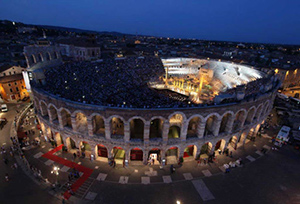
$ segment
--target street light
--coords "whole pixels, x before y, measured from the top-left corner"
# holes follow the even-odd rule
[[[52,172],[51,170],[51,174],[55,174],[56,176],[56,183],[58,183],[58,177],[60,168],[55,166],[54,165]]]
[[[182,203],[178,200],[177,199],[176,204],[180,204]]]

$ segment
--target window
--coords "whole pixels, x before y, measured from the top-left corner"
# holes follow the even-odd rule
[[[3,73],[3,76],[6,76],[6,73]]]
[[[10,82],[8,85],[9,86],[11,86]]]
[[[22,89],[24,89],[24,86],[22,86]]]
[[[11,75],[11,72],[9,72],[9,75]]]
[[[17,82],[15,82],[15,85],[17,85]]]
[[[18,86],[17,88],[16,86],[16,91],[19,92]]]
[[[11,94],[13,92],[11,88],[10,90]]]
[[[16,74],[15,70],[13,73]]]

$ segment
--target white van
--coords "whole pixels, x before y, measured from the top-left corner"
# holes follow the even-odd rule
[[[2,104],[1,107],[1,111],[3,112],[7,112],[8,110],[8,108],[6,104]]]

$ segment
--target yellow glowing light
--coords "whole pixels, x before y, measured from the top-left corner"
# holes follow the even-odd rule
[[[277,69],[275,69],[275,73],[277,74],[279,70]]]

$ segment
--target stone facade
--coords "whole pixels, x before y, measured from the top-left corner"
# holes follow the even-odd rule
[[[206,151],[208,153],[218,149],[222,150],[227,147],[229,143],[235,144],[234,148],[245,143],[247,135],[255,135],[259,129],[260,125],[265,119],[271,111],[276,94],[277,87],[274,91],[262,95],[253,100],[243,101],[239,103],[199,107],[180,108],[172,109],[138,109],[106,107],[72,102],[47,93],[40,89],[35,88],[32,90],[34,97],[34,103],[43,132],[49,137],[51,137],[59,143],[63,143],[70,149],[72,148],[70,144],[70,137],[80,151],[83,144],[89,144],[90,151],[97,159],[100,146],[105,147],[107,151],[107,157],[110,158],[115,147],[125,150],[125,159],[130,161],[131,151],[138,149],[143,152],[143,162],[146,163],[150,150],[160,150],[160,159],[165,159],[166,154],[169,149],[177,149],[177,157],[184,156],[184,152],[185,148],[193,146],[193,158],[202,153],[201,149],[205,144],[208,147]]]

